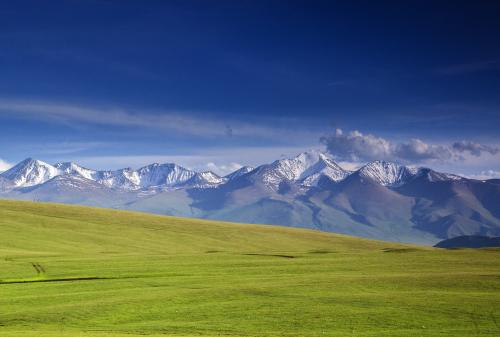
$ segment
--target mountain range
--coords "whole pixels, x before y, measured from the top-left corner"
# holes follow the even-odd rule
[[[91,170],[70,162],[51,165],[29,157],[0,175],[0,198],[6,198],[67,203],[134,210],[169,215],[215,219],[249,223],[259,223],[310,228],[384,240],[424,244],[434,244],[442,240],[462,235],[500,236],[500,184],[498,180],[475,180],[422,167],[416,168],[383,161],[373,161],[354,171],[345,170],[327,154],[310,150],[290,159],[282,159],[256,167],[243,167],[232,173],[222,177],[210,171],[197,172],[172,163],[148,165],[136,170],[130,168],[108,171]]]

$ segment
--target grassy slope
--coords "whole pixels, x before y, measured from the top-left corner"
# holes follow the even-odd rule
[[[0,202],[0,336],[129,336],[133,335],[226,336],[498,336],[500,332],[500,250],[446,250],[398,245],[312,231],[279,227],[231,224],[62,205],[7,201]]]

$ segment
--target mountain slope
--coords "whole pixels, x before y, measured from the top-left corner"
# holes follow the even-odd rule
[[[412,213],[415,227],[427,231],[432,230],[439,238],[450,238],[462,235],[499,235],[500,221],[499,217],[500,211],[500,187],[486,182],[464,179],[442,179],[441,175],[429,170],[412,181],[397,189],[398,193],[413,198],[416,202]]]
[[[244,166],[239,169],[225,176],[225,178],[229,181],[239,177],[248,173],[254,170],[254,167],[248,166]]]
[[[497,336],[498,328],[493,321],[499,319],[500,255],[497,250],[445,250],[375,241],[315,231],[282,227],[217,222],[66,205],[0,200],[0,226],[2,233],[0,252],[0,305],[2,309],[0,336],[96,337],[153,336],[306,336],[350,336],[354,326],[357,336],[371,337],[380,336],[474,336],[479,329],[481,336]],[[473,321],[467,308],[473,308]]]

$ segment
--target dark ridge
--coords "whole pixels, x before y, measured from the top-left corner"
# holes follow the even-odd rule
[[[475,248],[496,247],[500,247],[500,237],[491,237],[485,236],[471,235],[469,236],[461,236],[449,239],[444,240],[436,244],[434,247],[443,248]]]
[[[22,280],[14,280],[10,281],[8,280],[0,280],[0,285],[3,284],[12,284],[29,283],[33,283],[56,282],[63,282],[78,281],[101,280],[107,280],[118,279],[131,278],[129,277],[69,277],[67,278],[60,278],[44,279]]]
[[[265,256],[272,257],[289,258],[296,258],[296,256],[289,255],[275,254],[268,254],[250,253],[241,254],[241,255],[256,256]]]
[[[311,254],[326,254],[335,253],[334,251],[326,250],[318,249],[320,250],[312,250],[307,253]]]

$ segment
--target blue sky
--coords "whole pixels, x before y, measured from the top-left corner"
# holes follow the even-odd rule
[[[0,3],[0,169],[29,156],[50,162],[72,160],[94,168],[137,167],[153,161],[173,161],[198,169],[211,168],[222,174],[243,164],[260,164],[310,148],[324,149],[351,166],[376,158],[432,167],[461,174],[494,176],[500,173],[500,22],[500,5],[490,1],[472,3],[419,1],[412,2],[254,1],[83,1],[18,1]]]

